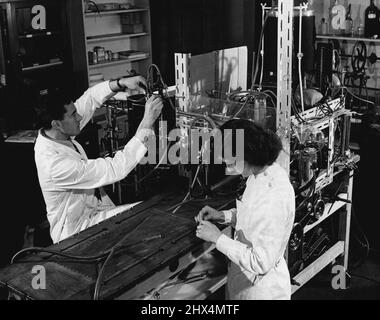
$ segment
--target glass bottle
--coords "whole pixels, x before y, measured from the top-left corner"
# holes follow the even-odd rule
[[[351,15],[351,3],[350,5],[349,3],[348,8],[346,15],[345,26],[345,31],[346,35],[351,36],[353,35],[353,21]]]
[[[364,33],[365,37],[373,37],[374,35],[378,35],[379,31],[378,32],[379,24],[379,9],[375,6],[374,1],[375,0],[370,0],[370,5],[366,8],[364,17],[365,19],[364,29]]]
[[[255,98],[254,107],[254,121],[265,127],[266,123],[266,107],[267,109],[266,99],[265,95],[261,94]]]
[[[328,32],[328,25],[325,19],[326,18],[322,18],[321,20],[319,33],[323,35],[326,35]]]
[[[357,31],[357,36],[362,37],[364,36],[364,27],[362,23],[360,23],[358,28]]]

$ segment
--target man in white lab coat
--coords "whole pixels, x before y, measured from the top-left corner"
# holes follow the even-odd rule
[[[134,136],[121,151],[117,152],[113,157],[93,159],[88,159],[82,146],[74,139],[93,116],[94,112],[108,99],[120,91],[135,90],[146,84],[144,77],[137,76],[104,82],[91,87],[77,100],[73,103],[70,99],[60,94],[51,94],[40,116],[41,126],[35,146],[35,160],[37,168],[39,181],[46,205],[47,217],[50,224],[50,232],[52,240],[55,243],[102,221],[126,209],[125,207],[115,207],[111,200],[100,187],[114,183],[126,177],[136,166],[143,157],[147,151],[146,144],[148,137],[153,134],[152,127],[160,113],[163,106],[161,98],[153,96],[146,102],[144,116]]]
[[[237,200],[236,208],[224,211],[218,211],[208,206],[204,207],[195,218],[199,223],[196,234],[201,239],[215,243],[217,249],[228,257],[230,261],[227,283],[227,298],[234,300],[261,300],[290,299],[291,293],[290,276],[284,254],[294,222],[295,210],[295,195],[286,171],[275,162],[282,148],[281,140],[274,134],[247,120],[231,120],[222,126],[222,129],[231,129],[234,136],[237,129],[244,129],[244,168],[241,176],[247,177],[246,188],[241,200]],[[231,238],[221,233],[217,227],[209,221],[232,225],[235,235]],[[224,159],[231,174],[235,170],[236,164]],[[234,146],[223,146],[228,149]],[[231,140],[235,142],[235,137]]]

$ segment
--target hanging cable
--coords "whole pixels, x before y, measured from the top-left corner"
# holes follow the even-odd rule
[[[375,105],[375,103],[371,101],[363,99],[356,95],[345,86],[343,86],[344,90],[345,88],[347,92],[354,97],[359,100],[363,102],[366,102],[368,105],[368,103],[372,105]]]
[[[254,90],[254,88],[256,85],[255,81],[256,81],[257,76],[259,68],[260,54],[260,52],[262,48],[262,42],[263,40],[265,27],[269,16],[269,14],[266,14],[264,20],[260,34],[259,44],[257,58],[256,56],[255,69],[254,74],[252,80],[251,90]]]
[[[100,290],[105,271],[105,269],[111,259],[117,250],[121,248],[122,243],[129,237],[143,224],[149,219],[152,217],[148,216],[141,221],[134,227],[132,231],[128,232],[125,236],[114,245],[112,247],[108,252],[108,253],[107,257],[100,270],[96,281],[95,286],[93,297],[93,300],[98,300],[99,298]]]

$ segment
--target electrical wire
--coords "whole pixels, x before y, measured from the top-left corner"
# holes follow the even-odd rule
[[[171,108],[175,111],[176,109],[171,100],[168,94],[168,87],[164,81],[161,73],[159,67],[155,64],[151,64],[148,68],[146,80],[147,84],[147,90],[149,95],[153,94],[157,87],[159,88],[158,90],[161,95],[169,101]],[[154,81],[154,76],[152,70],[154,69],[156,72],[157,78],[157,82]],[[159,91],[162,90],[162,92]]]
[[[148,216],[141,221],[129,232],[120,240],[108,250],[101,254],[93,256],[82,256],[72,255],[44,248],[38,247],[27,248],[20,251],[13,256],[11,260],[11,264],[15,263],[15,260],[22,254],[29,252],[38,252],[49,253],[53,255],[61,256],[67,258],[72,259],[77,262],[99,262],[106,257],[107,257],[101,268],[96,281],[93,299],[97,300],[99,297],[101,282],[104,276],[105,269],[107,265],[115,253],[121,249],[123,249],[122,243],[129,237],[144,223],[152,216]],[[34,261],[21,261],[24,263],[29,263]],[[65,260],[60,261],[65,263]],[[154,237],[150,238],[153,239]]]
[[[270,94],[272,94],[276,101],[277,101],[277,94],[271,90],[267,89],[268,90],[264,90],[263,93]]]
[[[172,211],[173,214],[177,212],[182,206],[182,205],[186,203],[189,196],[191,196],[192,190],[193,189],[202,165],[203,164],[199,164],[197,167],[197,169],[192,182],[190,186],[189,190],[182,201],[177,205],[173,206],[167,210],[171,210],[172,207],[176,208]]]
[[[190,130],[194,128],[195,127],[195,123],[200,120],[205,120],[211,125],[212,129],[216,129],[217,127],[217,126],[213,120],[209,117],[206,115],[200,114],[200,115],[194,118],[190,123],[189,128]]]
[[[105,268],[111,259],[114,254],[115,250],[116,249],[112,248],[107,257],[100,270],[96,281],[95,286],[93,297],[93,300],[98,300],[100,291],[101,281],[102,281],[104,276]]]
[[[122,185],[131,186],[135,186],[135,185],[140,183],[150,177],[159,167],[162,163],[162,162],[165,158],[166,154],[168,150],[168,145],[165,149],[161,158],[159,161],[152,170],[145,175],[137,181],[134,183],[126,183]]]
[[[259,89],[261,92],[262,86],[262,84],[264,72],[264,65],[265,61],[264,56],[264,49],[263,49],[259,51],[259,53],[261,57],[261,67],[259,85]],[[262,29],[264,29],[264,26],[266,22],[265,18],[265,14],[266,12],[264,9],[264,7],[262,7],[262,18],[263,22],[262,25]],[[265,43],[264,45],[265,39],[263,35],[261,46],[265,47]]]
[[[147,84],[147,94],[150,95],[155,91],[157,84],[154,80],[154,76],[152,71],[155,70],[157,75],[157,79],[159,83],[158,85],[161,90],[162,88],[162,96],[168,100],[170,105],[173,110],[177,110],[176,109],[171,100],[168,94],[168,87],[164,81],[159,68],[156,64],[151,64],[148,68],[146,80]],[[136,182],[132,184],[127,182],[125,185],[130,186],[141,183],[148,178],[153,175],[153,174],[159,167],[167,154],[169,146],[167,146],[164,151],[162,157],[152,170],[145,175]]]
[[[183,205],[190,202],[199,202],[207,200],[208,199],[201,198],[203,199],[196,199],[192,198],[194,199],[188,199],[184,201],[184,200],[181,201],[172,206],[167,209],[166,208],[166,212],[172,211],[174,209],[180,205]]]
[[[301,203],[297,206],[296,211],[297,211],[303,207],[307,202],[308,201],[312,198],[315,192],[316,186],[316,174],[314,174],[312,178],[312,182],[309,190],[308,193]]]
[[[48,253],[59,256],[76,260],[81,261],[96,261],[101,259],[108,255],[108,251],[105,252],[101,254],[93,256],[80,256],[67,254],[57,251],[48,249],[41,247],[29,247],[31,248],[26,248],[21,250],[14,255],[11,260],[10,264],[11,264],[15,263],[17,258],[21,255],[27,253],[35,252]],[[22,261],[25,262],[27,261]]]
[[[307,123],[307,122],[301,115],[301,111],[297,108],[293,94],[292,93],[291,100],[291,107],[293,111],[295,116],[298,120],[299,121],[303,123]]]
[[[327,216],[329,216],[330,212],[337,200],[337,196],[341,187],[342,187],[344,181],[341,181],[334,195],[333,201],[327,213]]]
[[[246,99],[239,110],[233,115],[228,119],[231,119],[236,118],[239,113],[243,110],[248,103],[251,97],[254,96],[255,96],[255,92],[252,91],[247,94]]]
[[[260,51],[261,51],[263,36],[264,38],[264,32],[265,28],[269,15],[267,14],[264,19],[264,21],[261,29],[259,41],[258,53],[256,59],[254,75],[252,79],[251,91],[252,90],[254,90],[254,87],[257,86],[255,82],[256,80],[259,68]]]
[[[375,105],[375,103],[371,101],[367,100],[361,98],[356,95],[345,86],[343,88],[351,95],[357,99],[363,102],[366,102],[368,105],[368,103],[372,105]]]
[[[98,300],[99,298],[100,290],[103,278],[105,273],[105,269],[107,265],[117,250],[118,249],[120,248],[122,243],[129,237],[144,223],[149,219],[152,217],[148,216],[141,221],[134,227],[132,231],[129,232],[120,240],[110,249],[107,257],[100,270],[96,281],[95,286],[93,297],[93,300]]]
[[[98,13],[99,16],[101,16],[99,7],[98,6],[94,1],[89,1],[89,0],[85,2],[93,4],[95,8],[97,13]]]
[[[230,119],[236,118],[243,110],[246,106],[247,106],[248,102],[254,102],[254,99],[258,97],[259,96],[264,96],[270,99],[270,100],[274,107],[275,106],[276,106],[271,96],[263,91],[263,92],[250,89],[252,90],[248,91],[246,96],[240,99],[246,98],[242,106],[241,107],[234,115],[230,116]],[[253,98],[253,100],[250,99]]]

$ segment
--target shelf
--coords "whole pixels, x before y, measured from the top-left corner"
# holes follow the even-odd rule
[[[315,227],[323,221],[348,203],[341,201],[336,201],[333,203],[327,203],[325,206],[324,212],[322,216],[318,220],[311,224],[304,227],[304,233],[306,233]],[[338,195],[338,197],[343,199],[347,198],[347,194],[343,193],[342,193]]]
[[[56,35],[60,35],[63,33],[60,31],[45,31],[47,32],[43,32],[32,34],[19,35],[18,38],[20,39],[24,39],[39,38],[52,36]]]
[[[293,279],[300,284],[299,286],[295,285],[292,285],[292,294],[293,294],[317,274],[324,268],[340,255],[344,253],[344,249],[345,245],[344,241],[339,241],[333,246],[329,249],[317,259],[299,273]]]
[[[101,35],[97,36],[87,37],[87,43],[91,43],[96,42],[103,41],[118,40],[128,38],[143,36],[148,35],[148,33],[144,32],[142,33],[136,33],[132,34],[118,33],[105,35]]]
[[[339,36],[335,35],[317,35],[316,38],[319,39],[324,39],[328,40],[333,39],[339,40],[356,41],[372,42],[376,42],[380,43],[380,39],[376,39],[360,37]]]
[[[89,69],[93,69],[105,67],[121,64],[133,62],[147,59],[148,57],[149,59],[149,55],[148,53],[145,57],[133,58],[125,58],[109,62],[105,62],[91,65],[89,65]]]
[[[28,67],[22,68],[22,71],[31,71],[41,69],[52,67],[60,65],[64,64],[63,63],[63,61],[57,61],[59,62],[54,62],[46,64],[33,66],[32,67]]]
[[[92,17],[106,15],[110,15],[126,13],[130,13],[148,11],[148,9],[144,8],[136,8],[134,9],[117,10],[103,11],[97,12],[85,13],[85,17]]]

